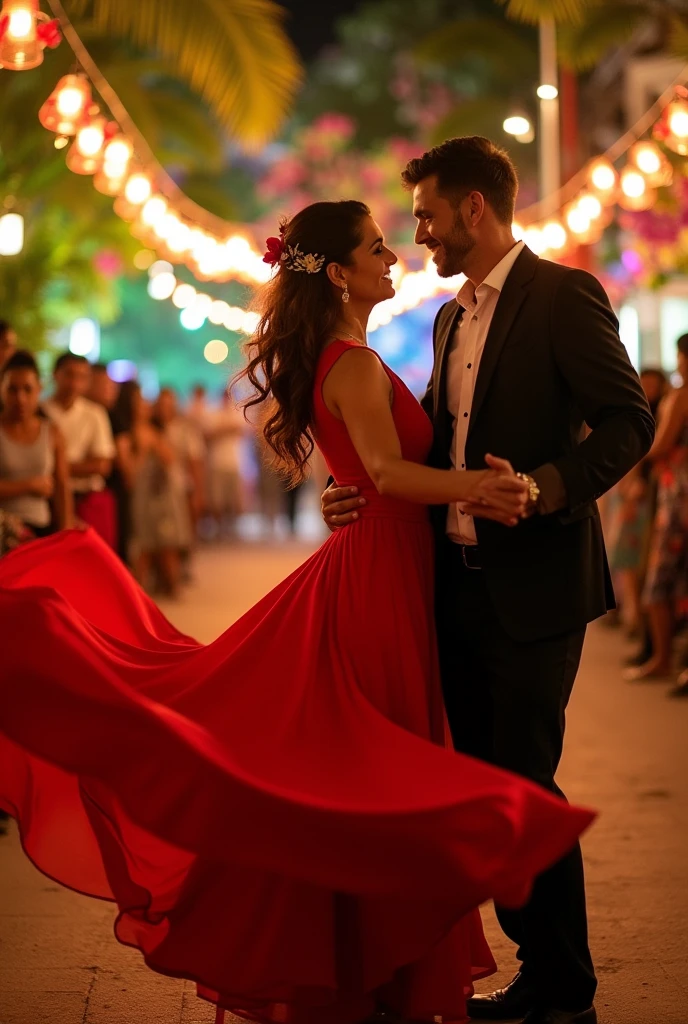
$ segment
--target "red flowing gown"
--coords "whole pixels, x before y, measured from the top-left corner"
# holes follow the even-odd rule
[[[339,340],[325,349],[318,368],[314,396],[316,438],[336,478],[359,486],[368,501],[357,524],[333,534],[306,562],[207,647],[174,630],[95,533],[72,531],[27,544],[0,562],[0,805],[17,818],[25,852],[42,871],[71,889],[117,902],[116,937],[138,948],[153,970],[197,981],[199,995],[243,1016],[272,1024],[354,1024],[383,1002],[412,1019],[462,1021],[472,981],[495,970],[476,908],[489,897],[514,907],[526,901],[534,877],[566,852],[594,817],[528,782],[448,749],[433,626],[432,539],[426,508],[376,494],[342,424],[327,409],[320,393],[324,377],[350,344]],[[393,388],[393,414],[405,459],[424,462],[432,439],[431,424],[405,385],[388,369]]]

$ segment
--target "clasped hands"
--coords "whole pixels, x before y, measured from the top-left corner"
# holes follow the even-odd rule
[[[517,476],[509,461],[488,454],[485,459],[488,469],[474,474],[475,482],[466,500],[459,502],[464,514],[492,520],[507,526],[514,526],[522,519],[529,517],[533,510],[529,505],[529,485]],[[356,487],[339,486],[333,483],[323,493],[321,499],[321,514],[328,527],[333,530],[346,525],[358,519],[358,510],[367,503],[365,498],[360,497]]]

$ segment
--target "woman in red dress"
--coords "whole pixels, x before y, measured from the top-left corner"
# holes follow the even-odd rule
[[[487,499],[505,524],[514,523],[526,503],[522,486],[505,462],[481,473],[441,471],[425,467],[432,426],[407,388],[364,343],[367,318],[375,304],[394,295],[388,271],[395,260],[365,205],[345,202],[316,204],[298,214],[269,245],[278,266],[265,295],[265,313],[254,339],[248,373],[260,402],[271,399],[265,438],[298,479],[315,439],[335,476],[357,485],[367,501],[356,529],[337,531],[295,572],[210,645],[202,646],[173,629],[95,534],[74,532],[37,542],[4,558],[0,570],[2,641],[0,720],[0,803],[18,819],[25,851],[45,874],[85,894],[117,901],[117,939],[140,949],[151,969],[197,981],[199,995],[235,1013],[270,1024],[355,1024],[383,1008],[410,1019],[462,1021],[473,980],[495,970],[476,908],[489,897],[514,907],[526,901],[533,877],[562,856],[594,817],[521,779],[452,751],[448,747],[435,648],[429,502]]]

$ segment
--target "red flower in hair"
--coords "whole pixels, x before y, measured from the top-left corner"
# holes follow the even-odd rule
[[[263,262],[273,266],[279,263],[285,250],[285,244],[282,238],[271,237],[266,240],[267,250],[263,258]]]

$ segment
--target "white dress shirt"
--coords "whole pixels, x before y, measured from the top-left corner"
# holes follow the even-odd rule
[[[466,470],[465,451],[476,380],[487,337],[498,300],[507,278],[525,243],[521,241],[514,245],[476,289],[468,279],[457,295],[457,302],[464,310],[461,320],[455,329],[451,340],[447,364],[447,407],[453,419],[454,432],[450,453],[452,468]],[[463,513],[459,504],[455,503],[449,505],[447,521],[447,534],[453,542],[466,545],[476,545],[477,539],[473,518]]]

